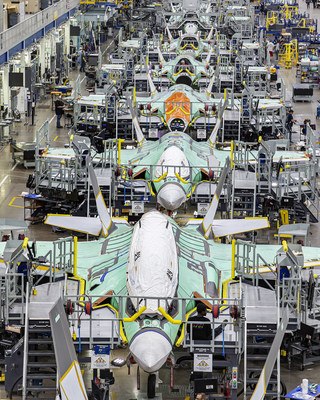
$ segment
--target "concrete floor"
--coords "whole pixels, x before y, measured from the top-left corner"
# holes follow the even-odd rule
[[[10,145],[0,147],[0,218],[4,217],[18,219],[24,219],[23,199],[18,197],[27,190],[25,184],[32,169],[26,170],[23,166],[14,164],[11,158]],[[41,103],[40,107],[36,107],[35,126],[26,126],[22,123],[17,125],[14,130],[19,134],[14,138],[18,141],[34,141],[36,132],[45,120],[50,119],[50,137],[53,145],[61,146],[68,141],[68,129],[56,129],[56,118],[51,108],[51,98],[46,101]],[[116,395],[117,399],[126,400],[139,398],[136,381],[136,367],[132,366],[130,375],[128,375],[126,367],[114,371],[115,379],[115,384],[112,388]],[[163,382],[159,389],[163,394],[162,399],[184,399],[187,393],[186,389],[189,379],[189,370],[179,369],[175,371],[175,387],[180,390],[173,394],[169,394],[170,368],[163,368],[160,372],[160,377]],[[288,392],[298,385],[303,378],[308,378],[310,382],[320,383],[320,365],[313,365],[301,372],[296,365],[289,371],[284,363],[281,369],[281,378],[286,385]],[[312,123],[316,123],[318,134],[320,129],[320,124],[315,117],[320,91],[315,88],[312,103],[294,103],[293,106],[295,119],[302,123],[305,118],[310,118]],[[32,240],[55,240],[59,237],[52,232],[51,228],[42,224],[29,226],[28,237]],[[281,74],[285,82],[287,90],[286,95],[286,100],[291,100],[292,92],[292,84],[296,82],[296,69],[289,70],[281,69]],[[320,246],[320,237],[319,224],[314,224],[311,229],[312,234],[311,241],[313,246]],[[311,16],[320,22],[320,9],[310,9]],[[146,389],[147,375],[141,371],[141,390]],[[127,354],[127,349],[112,352],[111,357],[120,357]],[[307,11],[305,1],[299,0],[300,10]],[[0,400],[6,397],[2,384],[0,390]],[[73,71],[70,76],[72,82],[77,77],[78,72]],[[82,81],[82,92],[85,93],[84,82],[84,74],[80,73]],[[85,367],[87,380],[90,376],[90,371]],[[298,133],[292,136],[294,140],[298,140]]]

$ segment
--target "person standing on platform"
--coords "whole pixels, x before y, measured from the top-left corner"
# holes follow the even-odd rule
[[[290,110],[287,116],[286,121],[286,127],[289,133],[289,138],[291,144],[292,142],[292,130],[293,124],[297,122],[293,117],[293,110]]]
[[[55,113],[57,117],[57,128],[62,128],[61,123],[60,125],[61,118],[64,113],[64,104],[60,95],[57,100],[55,102]]]
[[[85,65],[86,63],[85,52],[86,51],[82,50],[80,56],[80,72],[85,72]]]

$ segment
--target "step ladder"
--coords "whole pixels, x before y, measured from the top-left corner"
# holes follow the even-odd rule
[[[24,347],[24,361],[28,364],[24,367],[23,382],[23,400],[31,399],[38,395],[37,399],[41,399],[41,395],[47,399],[56,399],[57,383],[56,384],[57,368],[51,331],[50,322],[49,320],[29,320],[28,328],[26,326],[25,340],[28,339],[27,343]]]
[[[267,323],[262,326],[248,325],[247,330],[246,372],[246,386],[244,389],[245,398],[250,399],[258,382],[262,370],[267,358],[271,346],[277,331],[276,324],[269,324]],[[277,381],[277,377],[280,372],[277,368],[277,361],[274,366],[265,397],[265,399],[269,399],[277,397],[278,390]]]

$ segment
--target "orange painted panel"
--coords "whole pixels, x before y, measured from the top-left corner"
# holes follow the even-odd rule
[[[179,118],[184,119],[188,121],[188,123],[190,122],[190,118],[191,106],[190,100],[184,93],[180,92],[174,92],[165,102],[166,121],[167,123],[169,119],[174,118]]]

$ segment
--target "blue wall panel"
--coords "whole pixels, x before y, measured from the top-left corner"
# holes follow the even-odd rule
[[[33,36],[28,37],[25,41],[25,48],[29,47],[29,46],[37,41],[43,37],[43,31],[41,28],[41,30],[32,35]]]
[[[7,58],[7,53],[5,53],[1,55],[0,58],[0,65],[1,65],[7,62],[8,61]]]
[[[60,25],[61,24],[68,19],[68,13],[61,15],[60,17],[56,19],[56,26]]]
[[[16,54],[20,51],[23,50],[23,42],[21,42],[9,50],[9,58],[10,58]]]
[[[0,65],[4,64],[4,63],[8,62],[8,57],[10,58],[25,48],[29,47],[30,45],[39,40],[49,31],[57,26],[61,24],[70,18],[70,16],[74,14],[77,8],[73,8],[73,9],[67,12],[61,16],[55,21],[53,21],[49,24],[45,26],[45,28],[40,30],[33,35],[29,37],[23,42],[23,41],[9,50],[9,54],[5,53],[5,54],[0,55]]]
[[[55,26],[55,21],[51,22],[50,24],[46,25],[45,30],[46,33],[50,30],[54,28]]]

